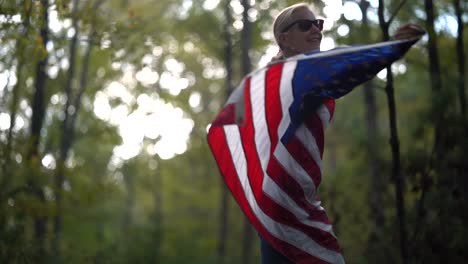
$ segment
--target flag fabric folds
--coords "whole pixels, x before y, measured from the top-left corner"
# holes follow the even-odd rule
[[[329,51],[299,55],[258,70],[245,77],[239,86],[229,98],[226,104],[212,123],[208,133],[208,142],[222,176],[235,199],[261,237],[278,251],[296,263],[345,263],[331,224],[316,194],[322,177],[322,158],[324,146],[324,130],[333,116],[335,100],[348,93],[356,86],[372,78],[380,71],[402,56],[419,38],[414,39],[385,42],[372,45],[341,48]]]

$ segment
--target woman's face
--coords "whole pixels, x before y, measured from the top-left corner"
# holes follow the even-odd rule
[[[317,26],[313,25],[307,30],[301,29],[300,25],[296,23],[290,28],[285,32],[280,34],[280,39],[283,50],[289,52],[288,56],[291,56],[314,50],[319,50],[322,37],[321,30]],[[291,18],[292,23],[299,20],[314,20],[316,19],[314,15],[310,9],[306,8],[301,8],[294,11]]]

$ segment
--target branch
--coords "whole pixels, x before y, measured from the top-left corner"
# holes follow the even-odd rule
[[[387,22],[385,22],[389,25],[390,25],[400,10],[404,5],[407,1],[408,0],[402,0],[399,5],[394,11]]]
[[[385,41],[389,40],[388,27],[389,24],[385,21],[384,12],[384,0],[379,0],[378,11],[378,15],[379,25],[382,31],[383,36],[383,40]]]

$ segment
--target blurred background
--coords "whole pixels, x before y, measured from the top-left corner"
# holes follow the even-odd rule
[[[271,29],[274,16],[283,8],[298,1],[276,0],[0,0],[0,263],[260,263],[258,238],[227,191],[206,142],[207,129],[231,92],[246,73],[265,66],[277,52]],[[428,34],[403,58],[369,82],[338,101],[333,122],[327,131],[322,185],[318,192],[331,219],[348,263],[462,263],[468,259],[468,196],[466,81],[467,21],[466,2],[462,0],[342,0],[318,0],[309,2],[325,21],[322,51],[341,45],[367,44],[386,40],[402,23],[415,22],[426,28]]]

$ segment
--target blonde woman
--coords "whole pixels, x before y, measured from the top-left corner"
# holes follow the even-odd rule
[[[282,10],[274,20],[273,29],[274,36],[280,50],[277,56],[274,57],[272,61],[281,60],[304,53],[314,51],[320,51],[320,46],[322,38],[323,20],[317,18],[310,8],[309,4],[299,3],[288,7]],[[311,109],[308,116],[304,122],[308,122],[308,130],[314,137],[319,147],[323,151],[324,136],[323,131],[324,127],[321,122],[309,122],[307,119],[314,119],[318,121],[319,111],[327,111],[331,117],[333,114],[335,103],[333,99],[324,99],[319,102],[323,105],[317,108]],[[319,242],[317,256],[337,253],[337,257],[331,262],[336,263],[345,263],[339,252],[340,250],[330,224],[325,216],[324,225],[330,226],[328,232],[321,232],[320,228],[317,228],[317,237],[323,240]],[[280,248],[277,250],[264,239],[261,237],[261,249],[262,263],[267,264],[294,263],[279,252]],[[408,24],[398,29],[394,37],[396,39],[402,39],[420,35],[425,30],[414,24]],[[317,261],[312,263],[328,263],[317,257]],[[320,167],[316,165],[317,174],[321,175]],[[318,201],[317,211],[323,210]],[[318,124],[317,128],[310,125],[310,124]],[[290,256],[296,253],[289,252]]]

